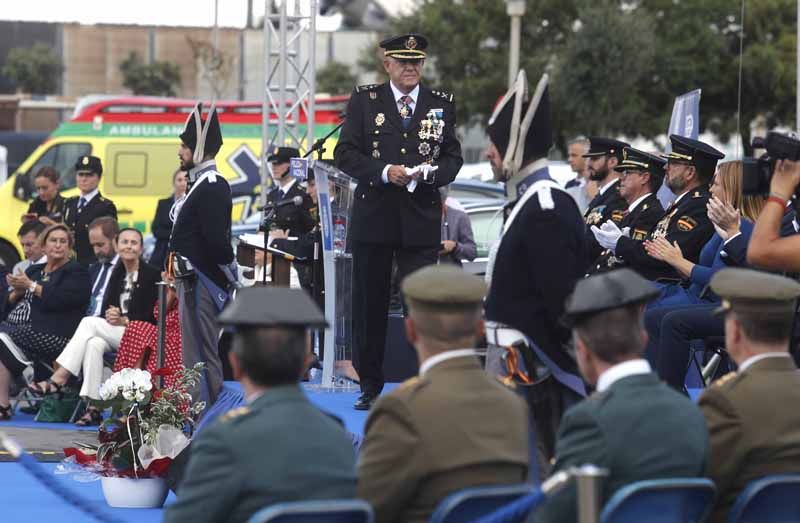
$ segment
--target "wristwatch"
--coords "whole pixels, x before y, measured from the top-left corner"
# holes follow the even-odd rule
[[[29,290],[33,293],[35,293],[36,287],[38,285],[37,282],[34,281],[30,283]]]

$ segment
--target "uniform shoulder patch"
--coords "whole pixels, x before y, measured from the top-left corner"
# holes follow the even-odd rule
[[[453,101],[454,96],[452,93],[448,93],[443,91],[435,90],[431,91],[433,95],[445,100],[449,102]]]
[[[620,223],[626,215],[625,210],[614,210],[611,214],[611,220],[617,223]]]
[[[632,234],[631,237],[633,240],[642,241],[646,239],[648,232],[647,230],[641,229],[634,229]]]
[[[227,412],[220,418],[222,422],[229,422],[232,420],[242,416],[250,412],[250,408],[247,406],[243,406],[231,410]]]
[[[712,383],[712,386],[721,387],[731,382],[739,373],[735,372],[730,372],[722,376]]]
[[[375,88],[379,87],[380,84],[363,84],[365,85],[356,86],[354,90],[357,93],[365,92],[374,90]]]
[[[685,232],[688,232],[692,230],[697,226],[697,222],[694,218],[687,216],[681,216],[677,222],[678,229]]]

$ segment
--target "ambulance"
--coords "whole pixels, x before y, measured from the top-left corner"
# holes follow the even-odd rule
[[[134,227],[148,234],[158,200],[172,194],[172,175],[178,166],[179,135],[195,104],[194,100],[133,96],[129,97],[89,97],[80,101],[72,118],[59,126],[20,166],[0,187],[0,263],[10,266],[20,259],[21,249],[16,234],[31,199],[35,197],[33,176],[42,166],[53,166],[60,174],[60,190],[63,197],[77,196],[74,165],[78,157],[90,154],[101,158],[103,173],[99,188],[103,196],[115,202],[121,227]],[[262,104],[258,102],[217,102],[224,143],[216,158],[219,171],[227,178],[233,191],[233,223],[242,222],[257,209],[260,191],[260,156],[262,148]],[[316,138],[328,135],[340,121],[348,96],[316,98],[314,134]],[[331,158],[338,134],[334,134],[325,144],[325,158]],[[305,134],[306,119],[302,111],[298,127],[301,135]]]

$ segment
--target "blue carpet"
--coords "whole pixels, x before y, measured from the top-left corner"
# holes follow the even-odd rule
[[[21,413],[18,412],[14,414],[13,418],[9,421],[5,421],[0,424],[0,428],[5,427],[31,428],[40,429],[80,430],[96,431],[98,427],[80,427],[70,423],[58,423],[40,422],[34,421],[34,415]]]

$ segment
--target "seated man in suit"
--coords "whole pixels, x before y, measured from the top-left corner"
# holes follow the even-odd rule
[[[355,454],[351,440],[338,422],[312,405],[297,383],[310,359],[308,328],[326,325],[324,315],[304,291],[278,287],[253,287],[240,290],[236,298],[219,317],[219,324],[236,328],[230,360],[235,376],[242,385],[247,405],[230,411],[201,432],[193,441],[185,477],[178,487],[176,503],[167,508],[165,522],[206,521],[245,522],[259,509],[275,503],[306,500],[352,498],[355,494]]]
[[[592,464],[608,470],[608,475],[603,481],[600,501],[605,502],[621,487],[640,480],[676,477],[702,476],[708,453],[708,435],[701,412],[689,399],[660,382],[642,355],[646,340],[642,317],[644,304],[658,295],[657,289],[631,269],[623,268],[579,281],[566,306],[567,317],[572,322],[577,361],[585,380],[596,387],[596,393],[566,412],[558,432],[554,472],[586,464]],[[537,522],[570,522],[576,520],[576,496],[574,487],[568,487],[555,495],[537,511]]]
[[[409,314],[406,320],[406,335],[416,349],[420,363],[420,376],[410,379],[376,402],[367,421],[358,467],[358,496],[373,505],[377,523],[394,522],[427,522],[438,503],[449,494],[467,487],[492,484],[520,483],[526,479],[528,456],[527,408],[521,399],[483,371],[473,347],[482,328],[481,301],[486,291],[484,282],[452,264],[423,267],[409,276],[402,282],[402,291],[408,302]]]
[[[739,371],[725,375],[708,388],[700,398],[699,405],[706,418],[710,436],[710,457],[705,474],[717,485],[717,504],[711,520],[726,521],[728,512],[740,491],[751,481],[763,476],[775,474],[800,473],[800,414],[796,407],[800,402],[800,374],[788,351],[794,318],[795,303],[800,293],[800,284],[786,277],[745,269],[729,269],[720,270],[711,281],[711,289],[723,299],[720,311],[725,313],[726,346],[728,353],[738,366]]]

